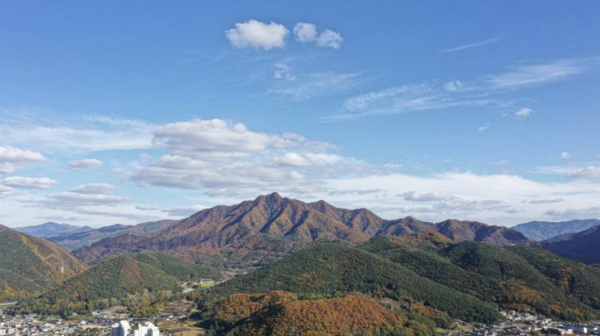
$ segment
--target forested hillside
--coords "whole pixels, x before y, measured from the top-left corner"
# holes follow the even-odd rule
[[[176,257],[161,253],[141,253],[133,256],[133,259],[145,264],[150,265],[181,281],[185,281],[203,279],[212,279],[216,280],[222,277],[221,272],[215,268],[203,265],[194,264],[183,260]]]
[[[532,312],[570,321],[582,321],[600,318],[600,274],[599,269],[559,257],[541,249],[525,247],[502,247],[473,242],[454,243],[440,233],[432,231],[424,231],[400,237],[379,236],[355,248],[336,244],[326,244],[301,251],[247,275],[235,278],[215,288],[210,294],[217,298],[237,293],[265,293],[272,290],[282,290],[297,293],[308,293],[334,296],[343,293],[359,292],[376,297],[397,300],[408,298],[427,303],[429,307],[444,311],[456,318],[478,321],[494,321],[496,309],[512,309]]]
[[[247,275],[236,277],[216,287],[211,294],[220,297],[240,293],[263,293],[273,290],[280,290],[298,293],[333,295],[344,293],[360,292],[382,298],[386,297],[398,300],[405,298],[412,298],[421,302],[427,302],[431,307],[446,312],[456,318],[477,321],[494,321],[500,316],[491,305],[471,296],[424,278],[405,267],[365,251],[337,244],[324,244],[294,254],[277,262],[265,266]]]
[[[166,299],[179,291],[178,286],[179,281],[206,279],[218,280],[221,276],[218,270],[208,267],[194,264],[169,256],[157,253],[140,255],[132,257],[122,256],[111,258],[100,263],[86,271],[73,277],[54,289],[48,291],[38,298],[26,300],[23,304],[28,311],[43,313],[58,313],[62,315],[68,315],[73,312],[81,313],[118,304],[130,307],[138,307],[153,300]]]
[[[426,336],[435,334],[435,325],[427,314],[434,315],[439,313],[430,309],[421,314],[415,309],[410,312],[391,311],[375,299],[361,294],[346,295],[339,298],[328,299],[315,297],[311,298],[302,298],[293,293],[278,291],[262,294],[236,294],[213,303],[203,309],[203,318],[210,334],[216,333],[237,336],[263,336],[312,335],[375,335],[379,336],[406,335],[417,335]]]
[[[76,259],[60,247],[40,238],[30,236],[5,227],[5,229],[0,231],[0,299],[5,299],[17,296],[42,292],[59,284],[87,268]]]
[[[397,237],[377,237],[359,247],[409,268],[422,276],[444,285],[477,297],[484,301],[493,303],[502,308],[533,311],[547,315],[570,320],[586,320],[598,315],[600,291],[600,278],[597,270],[574,261],[562,258],[541,249],[524,247],[506,247],[494,246],[473,242],[464,242],[456,244],[444,243],[437,240],[434,244],[421,240],[416,244],[411,236]]]

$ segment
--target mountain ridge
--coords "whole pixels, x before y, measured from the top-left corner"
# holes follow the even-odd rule
[[[50,237],[48,240],[69,250],[74,250],[83,247],[91,245],[103,239],[121,235],[129,234],[137,236],[142,236],[154,232],[162,230],[177,222],[177,220],[172,220],[167,219],[151,222],[146,222],[134,225],[130,225],[116,224],[95,229]]]
[[[53,222],[47,222],[42,224],[30,226],[13,228],[18,231],[29,235],[47,239],[49,238],[66,234],[71,234],[91,230],[94,228],[87,226],[76,226],[68,224],[61,224]]]
[[[145,251],[164,251],[189,259],[194,259],[229,246],[247,243],[249,238],[261,235],[281,241],[292,241],[298,243],[307,243],[319,241],[345,241],[353,243],[362,243],[375,236],[385,234],[402,235],[425,230],[434,230],[459,241],[472,239],[492,244],[501,245],[530,244],[531,242],[520,233],[504,227],[487,225],[482,223],[448,220],[437,224],[420,221],[412,217],[394,220],[384,220],[367,209],[349,210],[335,207],[323,201],[308,203],[293,199],[281,197],[277,192],[267,195],[261,195],[254,200],[244,201],[238,204],[229,206],[218,206],[203,210],[164,229],[144,236],[125,235],[101,240],[87,247],[72,251],[80,260],[90,263],[114,255]]]
[[[543,241],[564,234],[570,234],[584,231],[594,226],[600,225],[600,219],[586,219],[582,220],[574,220],[558,222],[533,221],[513,226],[510,228],[520,232],[530,239],[538,241]]]

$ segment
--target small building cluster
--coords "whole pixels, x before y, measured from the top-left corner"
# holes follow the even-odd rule
[[[580,324],[574,324],[564,323],[547,318],[534,315],[529,313],[525,313],[514,311],[503,311],[501,313],[506,321],[491,325],[474,324],[459,322],[456,323],[456,332],[451,332],[443,334],[445,336],[506,336],[504,335],[517,336],[542,335],[557,336],[599,335],[599,329],[600,323]]]

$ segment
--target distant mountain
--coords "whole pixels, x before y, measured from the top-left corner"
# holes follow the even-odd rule
[[[41,292],[57,285],[87,268],[67,252],[58,246],[40,238],[27,235],[0,225],[0,299],[31,293]]]
[[[526,245],[530,243],[528,239],[522,234],[509,228],[501,226],[489,226],[489,225],[477,222],[460,221],[454,220],[449,220],[436,224],[436,230],[446,236],[457,242],[468,241],[475,241],[487,243],[493,245],[505,246],[518,245]]]
[[[578,233],[558,235],[558,236],[542,242],[544,248],[561,256],[590,264],[600,263],[600,225],[599,225]]]
[[[96,229],[92,229],[80,232],[56,236],[49,238],[49,240],[69,250],[74,250],[83,247],[92,245],[94,243],[106,238],[122,235],[129,235],[142,236],[165,229],[178,221],[174,220],[161,220],[159,221],[142,223],[135,225],[127,225],[117,224]]]
[[[39,225],[23,227],[16,228],[14,229],[18,231],[30,235],[47,239],[47,238],[54,237],[67,234],[71,234],[86,231],[94,229],[88,226],[75,226],[67,224],[61,224],[53,222],[48,222]]]
[[[594,226],[600,225],[600,219],[588,219],[586,220],[575,220],[560,222],[554,222],[534,221],[514,226],[510,229],[520,232],[528,238],[533,240],[540,241],[546,240],[563,234],[576,233],[586,230]]]
[[[481,223],[450,220],[438,224],[423,222],[411,217],[395,220],[385,220],[366,209],[348,210],[334,207],[323,201],[308,203],[281,197],[277,192],[231,206],[219,206],[201,211],[162,230],[143,236],[137,236],[129,234],[102,240],[86,248],[82,248],[73,252],[79,259],[89,263],[104,259],[110,256],[142,251],[163,251],[193,260],[227,249],[250,251],[260,251],[262,256],[269,255],[273,252],[281,252],[293,250],[298,246],[320,241],[344,241],[356,243],[364,242],[372,237],[384,234],[403,235],[424,230],[436,230],[457,241],[473,240],[500,245],[511,245],[528,244],[529,242],[522,234],[504,227],[486,225]]]

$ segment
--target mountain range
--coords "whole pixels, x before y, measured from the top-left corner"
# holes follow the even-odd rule
[[[585,220],[575,220],[560,222],[554,222],[534,221],[514,226],[510,229],[520,232],[528,238],[533,240],[540,241],[547,240],[560,235],[565,234],[576,233],[587,230],[592,227],[600,225],[600,220],[596,219],[589,219]]]
[[[513,229],[471,221],[447,220],[437,223],[422,221],[412,217],[390,220],[383,219],[366,209],[349,210],[335,207],[323,201],[307,203],[274,193],[232,206],[219,206],[201,211],[183,220],[151,222],[132,226],[117,225],[48,238],[66,244],[88,244],[69,253],[54,243],[0,225],[0,299],[18,299],[25,312],[53,313],[67,316],[113,305],[126,305],[137,317],[151,314],[182,288],[177,282],[200,278],[221,279],[218,269],[188,262],[192,261],[225,267],[263,266],[245,275],[236,276],[210,290],[189,294],[200,303],[201,316],[213,330],[234,335],[248,334],[250,330],[296,330],[308,333],[339,328],[338,321],[351,321],[349,332],[394,335],[390,330],[434,335],[436,326],[450,326],[452,318],[489,323],[499,319],[498,308],[533,312],[568,321],[583,321],[600,318],[600,268],[578,262],[600,263],[597,241],[600,236],[600,226],[538,242]],[[365,313],[353,314],[361,306],[370,307],[369,315]]]
[[[470,222],[451,220],[435,223],[420,221],[412,217],[394,220],[385,220],[366,209],[347,210],[335,207],[323,201],[309,203],[281,197],[277,192],[231,206],[219,206],[201,211],[162,230],[142,236],[124,234],[99,241],[89,246],[73,251],[74,256],[87,263],[93,263],[111,256],[144,251],[163,251],[192,260],[196,260],[233,247],[235,251],[262,251],[268,254],[272,252],[289,252],[299,245],[320,241],[344,241],[354,243],[364,242],[377,235],[403,235],[426,230],[435,230],[457,242],[471,240],[497,245],[526,245],[534,243],[520,233],[502,226],[492,226],[477,222]]]
[[[117,224],[95,229],[91,229],[67,234],[59,235],[48,238],[48,240],[69,250],[74,250],[82,247],[89,246],[103,239],[123,235],[128,235],[141,236],[166,229],[177,221],[175,220],[162,220],[158,221],[141,223],[136,225],[127,225]]]
[[[48,222],[39,225],[23,227],[15,228],[16,230],[29,235],[48,239],[47,238],[59,236],[67,234],[72,234],[91,230],[94,228],[87,226],[75,226],[67,224],[61,224],[53,222]]]

